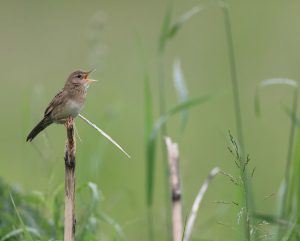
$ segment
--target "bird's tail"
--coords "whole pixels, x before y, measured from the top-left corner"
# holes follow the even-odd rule
[[[26,141],[30,141],[30,142],[43,130],[51,124],[54,122],[47,116],[43,118],[32,130],[27,137]]]

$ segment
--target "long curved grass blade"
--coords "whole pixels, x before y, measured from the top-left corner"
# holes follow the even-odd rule
[[[299,202],[300,198],[300,178],[299,174],[300,170],[300,161],[299,163],[300,155],[300,132],[298,131],[295,143],[295,147],[293,155],[293,159],[291,163],[290,170],[290,186],[286,192],[287,192],[286,208],[288,213],[295,215],[295,218],[292,220],[296,223],[299,224],[300,220]],[[300,128],[300,119],[299,119],[294,111],[288,108],[284,108],[286,112],[297,128]],[[282,201],[284,200],[283,197],[282,197],[278,199],[282,202],[277,205],[282,209],[283,207]],[[299,233],[300,231],[300,225],[297,225],[297,227],[295,227],[295,233]],[[291,219],[288,215],[289,220],[287,221],[291,222]],[[279,210],[279,214],[280,212],[281,210]]]
[[[83,116],[84,115],[79,114],[78,116],[88,124],[95,129],[102,135],[106,138],[112,143],[120,150],[129,158],[131,158],[129,154],[114,140],[106,133],[98,127],[93,123]]]
[[[195,15],[202,10],[203,10],[203,6],[201,5],[197,5],[187,12],[183,14],[183,15],[178,18],[178,20],[173,23],[169,30],[168,34],[168,38],[173,38],[184,24],[189,20]]]
[[[214,177],[220,172],[220,168],[218,167],[214,167],[216,168],[213,168],[208,176],[202,185],[196,197],[192,206],[192,208],[188,217],[186,225],[184,234],[183,241],[188,241],[191,235],[193,228],[195,220],[197,216],[200,205],[206,192],[208,188],[208,186]]]
[[[61,200],[61,197],[64,191],[64,184],[59,184],[61,185],[58,185],[51,195],[53,198],[53,212],[52,210],[53,223],[55,228],[56,236],[58,236],[58,233],[57,233],[63,225],[61,216],[62,217],[64,203],[62,198]]]
[[[89,188],[91,192],[92,196],[92,203],[96,203],[100,200],[101,196],[100,194],[102,193],[98,190],[98,187],[96,183],[90,182],[88,182],[84,184],[77,188],[78,193],[79,193],[87,188]]]
[[[93,217],[97,216],[97,212],[98,204],[101,198],[101,193],[98,188],[97,184],[92,182],[87,182],[82,185],[78,188],[77,189],[77,193],[81,193],[82,191],[87,190],[90,192],[90,198],[88,202],[89,205],[86,207],[80,218],[80,223],[79,223],[77,232],[76,236],[78,240],[83,240],[86,235],[90,232],[89,230],[93,228],[95,228],[95,223],[91,221]],[[85,225],[80,225],[80,224],[84,224]]]
[[[17,237],[22,234],[24,233],[24,229],[22,228],[18,228],[20,229],[16,229],[8,233],[1,238],[0,241],[13,240],[13,238]],[[36,229],[28,227],[26,227],[25,226],[26,232],[34,234],[35,236],[39,238],[41,237],[40,233]]]
[[[159,53],[163,53],[165,48],[166,43],[168,38],[168,34],[170,26],[171,17],[172,13],[172,4],[171,0],[169,0],[168,3],[168,5],[166,9],[166,13],[165,13],[162,27],[161,32],[159,38],[159,45],[158,43],[159,48],[159,50],[158,48]]]
[[[266,87],[277,85],[284,85],[296,88],[298,87],[298,81],[286,78],[272,78],[270,79],[262,80],[259,84],[256,89],[255,96],[254,104],[255,112],[257,116],[260,116],[261,111],[260,94],[260,90]]]
[[[176,114],[188,109],[194,107],[198,106],[199,104],[203,104],[207,102],[207,101],[211,99],[211,96],[204,96],[200,97],[186,101],[177,105],[170,110],[167,114],[160,117],[155,123],[154,127],[150,136],[150,140],[153,141],[155,140],[158,132],[162,125],[166,123],[169,119],[170,118]]]
[[[207,96],[203,96],[196,98],[188,100],[179,104],[174,107],[166,114],[170,116],[170,117],[184,110],[186,110],[190,108],[195,107],[201,104],[203,104],[210,100],[213,97],[209,95],[205,95]]]
[[[110,216],[103,212],[102,212],[97,216],[99,216],[99,220],[100,219],[104,222],[112,226],[115,231],[121,239],[122,240],[126,240],[126,237],[121,226],[112,218]]]
[[[173,108],[165,115],[161,116],[155,123],[151,131],[148,136],[147,145],[147,162],[149,166],[148,181],[148,187],[147,192],[149,192],[147,197],[148,203],[150,206],[152,202],[153,190],[153,184],[154,166],[156,150],[156,142],[158,133],[160,129],[169,119],[171,117],[180,112],[204,103],[211,99],[211,96],[203,96],[194,99],[188,100],[184,102],[177,105]]]
[[[166,123],[169,119],[169,118],[182,111],[190,108],[195,107],[206,102],[211,99],[211,96],[202,96],[204,97],[200,97],[193,99],[189,100],[177,105],[173,108],[165,115],[161,116],[155,123],[150,135],[149,136],[148,144],[151,149],[151,158],[154,158],[155,154],[155,143],[158,132],[162,125]]]
[[[166,11],[159,40],[159,52],[163,54],[168,39],[172,39],[186,22],[190,20],[190,19],[204,8],[202,5],[198,5],[194,7],[193,8],[182,15],[172,24],[171,25],[172,8],[172,4],[170,0],[166,9]]]
[[[294,125],[295,124],[297,128],[300,128],[300,119],[297,117],[295,112],[289,108],[287,107],[283,107],[285,112],[290,118],[293,123],[294,121]]]
[[[24,233],[24,234],[26,241],[31,240],[29,241],[33,241],[33,239],[24,223],[20,215],[19,211],[18,211],[13,198],[10,192],[10,195],[11,201],[14,207],[16,213],[20,222],[22,228],[21,228]]]
[[[294,142],[294,138],[296,130],[296,122],[297,118],[296,111],[297,113],[298,93],[298,81],[290,79],[284,78],[272,78],[274,79],[269,79],[261,81],[257,88],[256,93],[256,101],[255,99],[256,112],[259,116],[260,110],[259,90],[266,87],[276,85],[283,85],[291,87],[294,89],[292,106],[292,110],[290,113],[287,111],[288,115],[291,115],[291,119],[292,119],[291,123],[289,136],[288,141],[288,146],[286,164],[284,178],[280,188],[278,199],[279,203],[278,208],[278,214],[281,219],[285,218],[291,214],[292,214],[298,211],[294,210],[293,201],[291,191],[293,187],[292,172],[293,171],[291,167],[294,165],[293,160]],[[276,237],[278,238],[282,238],[284,234],[285,230],[281,229],[278,226]]]

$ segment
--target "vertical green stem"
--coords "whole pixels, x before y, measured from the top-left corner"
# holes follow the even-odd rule
[[[164,169],[164,179],[165,191],[166,213],[167,238],[168,240],[172,240],[171,225],[171,219],[170,221],[171,213],[170,209],[171,207],[170,199],[170,195],[169,178],[169,172],[168,165],[166,148],[164,142],[164,137],[167,136],[167,126],[165,122],[161,127],[161,136],[162,154]],[[165,88],[164,66],[163,52],[159,52],[158,62],[158,66],[159,94],[159,106],[160,116],[164,116],[166,113],[166,102],[165,95],[166,97]]]
[[[226,5],[223,9],[224,19],[225,28],[227,41],[228,53],[229,60],[230,66],[230,73],[231,77],[233,94],[235,113],[237,132],[239,143],[242,150],[244,153],[244,140],[243,136],[242,119],[240,103],[239,89],[237,76],[236,65],[234,49],[232,34],[230,19],[228,7]]]
[[[245,165],[244,155],[245,151],[243,130],[242,125],[242,117],[240,103],[240,99],[238,82],[235,57],[234,48],[230,18],[228,6],[226,4],[223,8],[224,21],[224,25],[226,34],[228,53],[230,69],[230,73],[232,84],[233,98],[235,113],[236,125],[238,138],[242,154],[243,165]],[[243,180],[244,188],[245,205],[246,213],[244,221],[245,225],[245,237],[247,241],[251,241],[251,233],[252,215],[253,205],[254,207],[252,192],[251,187],[248,176],[247,167],[245,170],[241,169],[241,176]]]
[[[296,128],[296,124],[295,124],[297,108],[298,96],[298,87],[297,87],[293,96],[292,112],[293,110],[290,131],[288,143],[287,162],[285,172],[284,183],[283,194],[283,198],[280,216],[281,218],[285,218],[289,210],[287,210],[288,191],[290,187],[291,171],[291,165],[293,154],[294,141]]]

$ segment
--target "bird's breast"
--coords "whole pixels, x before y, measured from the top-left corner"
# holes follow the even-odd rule
[[[70,116],[76,117],[80,112],[83,107],[84,103],[83,101],[79,101],[70,99],[70,100],[67,101],[66,106],[66,111],[69,116],[72,115]]]

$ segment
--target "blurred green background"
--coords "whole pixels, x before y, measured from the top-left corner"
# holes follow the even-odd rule
[[[1,86],[1,117],[0,121],[1,149],[0,177],[7,182],[19,186],[26,191],[38,190],[44,193],[50,192],[64,181],[64,166],[63,157],[66,134],[63,126],[53,125],[31,143],[24,142],[27,134],[41,118],[44,110],[52,98],[63,85],[68,75],[75,69],[98,69],[92,76],[100,81],[90,87],[86,104],[82,114],[106,131],[124,147],[133,158],[128,159],[105,139],[79,119],[75,122],[82,141],[77,141],[77,183],[96,182],[103,196],[100,208],[110,215],[122,228],[128,240],[139,240],[148,235],[145,190],[144,105],[144,67],[149,71],[155,118],[158,119],[158,40],[168,1],[32,1],[13,1],[1,1],[0,14],[1,42],[0,46]],[[290,121],[282,107],[291,105],[292,91],[288,88],[276,87],[262,91],[262,117],[255,117],[254,100],[256,86],[261,80],[276,77],[300,79],[299,53],[300,33],[300,1],[262,0],[243,1],[229,0],[237,67],[246,149],[251,158],[251,165],[256,168],[253,185],[257,209],[264,213],[273,213],[276,208],[276,194],[283,177],[286,159]],[[167,108],[175,106],[178,101],[172,78],[172,68],[175,58],[180,60],[190,98],[212,94],[212,100],[189,111],[188,121],[184,134],[180,134],[180,116],[173,117],[168,123],[168,133],[180,146],[183,195],[186,215],[203,180],[214,166],[218,166],[230,173],[237,173],[228,149],[228,130],[236,134],[230,75],[223,15],[221,10],[210,1],[173,1],[172,19],[176,19],[196,5],[202,4],[206,7],[187,22],[167,45],[164,59]],[[195,240],[205,237],[210,240],[233,240],[238,230],[237,217],[238,207],[215,204],[215,200],[234,201],[237,195],[235,188],[225,177],[218,177],[210,187],[200,212],[193,235]],[[155,173],[154,220],[155,240],[164,240],[166,231],[165,201],[162,157],[158,152]],[[111,227],[104,225],[105,240],[113,240]],[[84,200],[83,195],[77,203],[77,211],[82,212]]]

